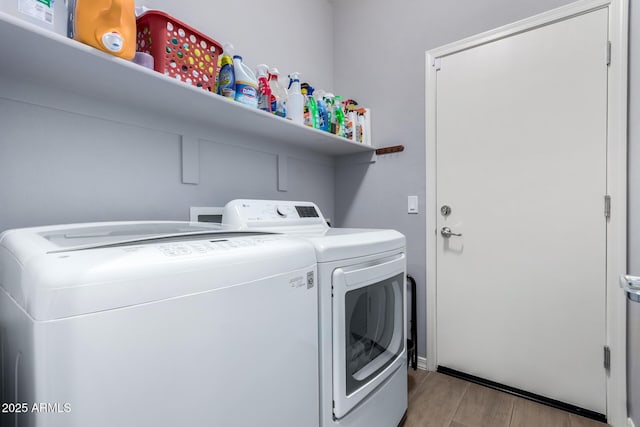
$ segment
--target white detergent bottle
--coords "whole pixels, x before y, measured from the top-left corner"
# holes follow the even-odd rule
[[[235,100],[236,101],[251,107],[256,108],[258,107],[258,85],[257,80],[252,70],[242,62],[242,57],[238,55],[234,55],[233,61],[236,87]]]
[[[298,124],[303,125],[304,123],[304,97],[301,92],[300,73],[294,72],[289,75],[290,80],[288,90],[288,94],[286,108],[286,118]]]

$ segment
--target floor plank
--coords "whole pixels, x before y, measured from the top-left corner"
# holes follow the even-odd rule
[[[549,427],[571,427],[569,415],[567,412],[530,401],[519,397],[515,402],[510,427],[538,427],[542,426]]]
[[[454,416],[453,421],[459,425],[471,427],[509,427],[510,421],[515,399],[512,395],[471,383],[464,395]]]
[[[574,414],[570,414],[571,427],[604,427],[608,425],[600,422],[596,421]]]
[[[409,399],[413,395],[418,388],[428,376],[431,372],[419,369],[415,370],[409,368],[408,373],[408,393]]]
[[[413,394],[409,399],[409,410],[403,427],[445,427],[450,424],[462,398],[469,385],[467,382],[452,377],[432,372],[424,380],[417,388]]]

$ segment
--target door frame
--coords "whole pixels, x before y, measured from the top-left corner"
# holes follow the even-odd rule
[[[427,205],[426,216],[427,268],[426,298],[427,318],[426,332],[427,354],[427,369],[433,371],[437,366],[436,314],[437,276],[437,230],[436,181],[437,177],[436,122],[437,107],[436,75],[441,59],[446,56],[599,9],[609,8],[609,39],[611,43],[611,58],[608,75],[607,174],[607,194],[611,196],[611,215],[607,226],[606,289],[606,344],[611,349],[611,367],[606,378],[607,414],[608,422],[614,426],[625,426],[627,422],[626,359],[626,298],[618,283],[619,276],[627,271],[627,92],[628,32],[628,18],[629,0],[580,0],[574,3],[489,31],[426,52],[426,173]]]

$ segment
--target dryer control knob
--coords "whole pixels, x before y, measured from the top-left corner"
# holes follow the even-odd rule
[[[277,214],[281,217],[286,218],[287,216],[286,210],[285,209],[281,207],[277,207],[276,210]]]

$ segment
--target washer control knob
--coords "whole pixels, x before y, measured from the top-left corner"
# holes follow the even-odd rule
[[[286,208],[281,207],[277,207],[276,210],[277,213],[280,217],[285,218],[287,217],[287,213],[285,209]]]

